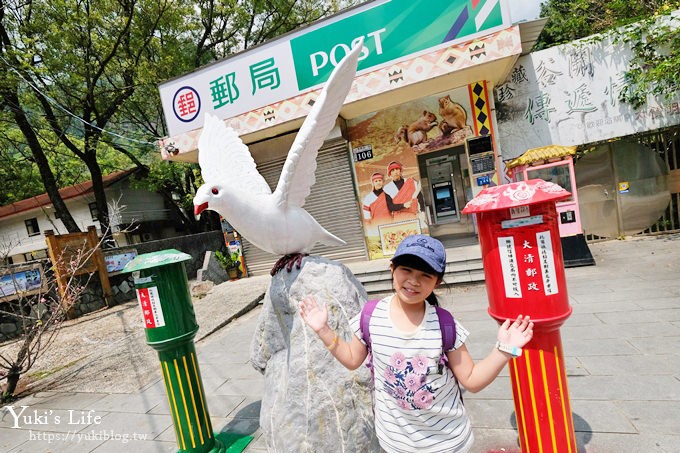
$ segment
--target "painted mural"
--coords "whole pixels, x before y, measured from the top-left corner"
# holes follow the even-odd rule
[[[467,137],[474,135],[469,96],[467,86],[424,98],[359,117],[349,121],[349,131],[360,204],[362,211],[365,238],[370,259],[384,258],[393,255],[397,245],[406,235],[429,232],[417,159],[418,155],[462,144]]]

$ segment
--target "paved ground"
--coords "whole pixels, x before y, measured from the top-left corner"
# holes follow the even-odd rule
[[[591,249],[598,265],[567,269],[567,281],[573,314],[561,329],[572,405],[580,452],[680,452],[680,234],[591,244]],[[111,451],[177,451],[174,432],[157,362],[154,367],[139,368],[136,374],[140,390],[112,390],[111,376],[95,375],[82,379],[88,367],[84,365],[70,388],[39,392],[15,402],[13,406],[28,406],[14,429],[14,419],[5,407],[0,416],[0,451],[102,452]],[[216,431],[251,433],[256,437],[246,451],[263,452],[265,447],[258,430],[259,403],[264,380],[248,363],[249,343],[260,309],[257,307],[197,343],[198,358],[213,425]],[[466,396],[466,405],[471,413],[476,437],[475,452],[517,451],[510,381],[505,370],[494,383],[479,394]],[[441,292],[444,303],[472,333],[467,345],[475,357],[485,356],[494,341],[496,326],[486,313],[487,299],[484,285],[449,288]],[[239,281],[249,288],[237,290],[233,282],[218,286],[196,306],[210,300],[198,318],[202,326],[199,336],[212,330],[253,301],[252,295],[260,292],[256,286],[266,280]],[[131,349],[110,346],[124,359]],[[223,313],[226,302],[232,314]],[[140,341],[127,344],[139,348]],[[105,359],[90,358],[90,363]],[[133,435],[145,439],[132,440]]]
[[[66,322],[51,346],[36,362],[26,377],[20,381],[21,391],[32,393],[46,389],[63,392],[96,392],[129,393],[140,390],[157,379],[158,360],[156,351],[146,345],[146,340],[139,306],[134,291],[130,291],[131,301],[108,309],[104,309]],[[266,290],[270,277],[266,275],[226,283],[215,288],[202,297],[193,297],[194,308],[199,327],[196,337],[198,342],[230,321],[255,307]],[[0,347],[0,353],[19,347],[18,343],[9,343]],[[43,376],[38,381],[35,376]]]

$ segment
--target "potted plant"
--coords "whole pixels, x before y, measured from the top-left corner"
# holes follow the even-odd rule
[[[231,280],[237,279],[239,277],[240,255],[238,252],[232,252],[228,251],[225,253],[223,253],[219,250],[215,251],[215,256],[218,261],[222,267],[226,270]]]

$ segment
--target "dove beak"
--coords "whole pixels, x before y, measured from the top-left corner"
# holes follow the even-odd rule
[[[199,216],[204,210],[208,208],[208,202],[205,202],[199,205],[195,205],[194,210],[194,214],[197,216]]]

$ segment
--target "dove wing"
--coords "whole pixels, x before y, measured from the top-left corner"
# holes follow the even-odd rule
[[[256,165],[248,148],[233,129],[229,127],[220,119],[210,114],[206,114],[204,125],[198,144],[198,159],[203,178],[206,183],[223,182],[231,182],[249,193],[271,194],[271,190],[265,180],[256,169]]]
[[[278,205],[282,207],[290,205],[302,207],[315,181],[316,160],[319,149],[333,127],[356,74],[357,62],[363,46],[363,39],[340,61],[331,74],[328,81],[301,127],[292,145],[285,162],[274,194]]]

